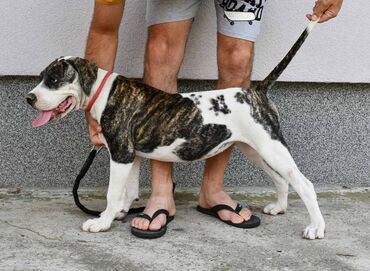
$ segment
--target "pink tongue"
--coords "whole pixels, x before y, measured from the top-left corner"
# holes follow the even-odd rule
[[[42,126],[46,124],[54,117],[61,113],[64,113],[69,107],[72,103],[73,102],[73,98],[72,97],[68,97],[67,99],[60,104],[59,105],[58,107],[52,110],[46,111],[41,111],[40,113],[33,122],[32,125],[33,128],[36,128]]]
[[[35,128],[39,127],[48,123],[51,118],[53,114],[53,110],[49,110],[51,111],[41,111],[40,113],[32,123],[32,127]]]

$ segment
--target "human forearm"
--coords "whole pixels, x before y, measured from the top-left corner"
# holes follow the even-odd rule
[[[114,66],[118,43],[118,35],[109,35],[92,31],[90,31],[88,38],[85,54],[85,58],[90,60],[97,64],[101,69],[112,71]]]
[[[105,1],[99,0],[95,4],[94,13],[89,32],[87,42],[85,54],[85,58],[95,62],[100,68],[111,71],[113,70],[118,44],[119,28],[123,14],[124,6],[124,1],[119,2],[118,4],[116,0]],[[89,134],[91,141],[94,145],[103,145],[103,143],[100,139],[99,135],[101,132],[101,128],[98,123],[87,111],[85,115],[87,121]],[[106,4],[106,2],[110,2],[113,4]]]

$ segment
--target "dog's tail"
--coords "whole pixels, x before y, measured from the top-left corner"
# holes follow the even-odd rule
[[[261,91],[265,93],[271,88],[282,73],[289,64],[295,55],[311,32],[318,21],[319,20],[315,21],[311,21],[307,27],[286,55],[280,62],[266,78],[261,82],[257,85],[256,90]]]

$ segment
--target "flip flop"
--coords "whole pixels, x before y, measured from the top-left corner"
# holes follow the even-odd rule
[[[151,223],[155,218],[161,214],[165,214],[166,216],[166,224],[162,226],[159,230],[144,230],[138,229],[134,227],[131,227],[131,233],[135,236],[141,238],[148,239],[152,239],[161,237],[165,234],[167,229],[167,225],[174,219],[174,216],[170,216],[168,211],[164,209],[158,209],[152,216],[152,217],[144,213],[141,213],[136,216],[137,217],[146,219]]]
[[[223,222],[229,225],[240,228],[252,228],[256,227],[260,225],[260,218],[252,214],[249,220],[244,220],[243,222],[239,223],[233,223],[232,221],[228,220],[223,220],[219,217],[218,212],[221,210],[226,210],[239,214],[243,207],[238,203],[235,209],[227,205],[221,204],[215,206],[211,208],[204,208],[198,205],[197,207],[197,211],[201,212],[201,213],[209,215],[217,218]]]

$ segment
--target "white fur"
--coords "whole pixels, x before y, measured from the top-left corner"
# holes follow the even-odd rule
[[[107,206],[105,210],[101,214],[99,218],[91,219],[87,220],[82,226],[82,231],[94,232],[107,231],[111,227],[112,221],[116,218],[122,218],[122,212],[127,195],[127,186],[129,181],[129,177],[133,167],[134,163],[126,164],[122,164],[115,162],[111,159],[110,162],[110,177],[107,196]]]
[[[226,125],[228,129],[232,132],[232,136],[226,141],[221,143],[202,158],[203,159],[216,155],[235,142],[242,152],[259,166],[271,177],[277,188],[277,201],[266,206],[264,212],[273,215],[285,212],[287,207],[288,184],[292,185],[302,199],[309,213],[311,222],[303,232],[303,237],[309,239],[324,238],[325,223],[319,208],[312,183],[300,172],[286,147],[280,142],[272,139],[265,129],[251,116],[250,109],[247,103],[241,104],[236,101],[235,95],[241,88],[231,88],[227,89],[194,93],[195,97],[190,94],[182,94],[182,96],[198,101],[200,110],[205,124],[210,123]],[[109,229],[113,220],[117,218],[122,218],[127,212],[133,200],[138,197],[138,181],[140,162],[141,158],[137,157],[133,163],[127,164],[121,164],[110,160],[110,178],[107,199],[107,206],[100,218],[90,219],[83,224],[82,230],[92,232],[105,231]],[[80,107],[86,107],[88,99],[78,88],[78,84],[74,82],[71,86],[67,87],[61,91],[48,91],[41,83],[32,92],[38,95],[38,100],[42,101],[44,108],[54,105],[56,106],[68,96],[73,96]],[[157,147],[152,153],[136,152],[137,156],[159,160],[166,161],[182,161],[176,154],[175,149],[185,141],[178,137],[170,146]],[[99,123],[103,111],[106,105],[110,89],[117,74],[112,74],[107,81],[100,95],[91,110],[92,115]],[[227,114],[217,113],[209,109],[213,106],[209,100],[216,99],[219,95],[224,95],[224,100],[231,112]],[[99,69],[97,79],[92,88],[91,98],[107,72]],[[104,136],[100,135],[101,139],[105,142]]]
[[[310,21],[310,24],[309,22],[307,29],[309,34],[310,33],[311,33],[314,28],[319,21],[321,19],[319,19],[315,21]]]
[[[292,185],[304,202],[311,218],[311,224],[304,230],[303,237],[308,239],[323,238],[324,236],[325,223],[318,205],[312,183],[307,179],[303,175],[298,169],[294,161],[286,147],[276,140],[272,140],[270,136],[259,123],[256,122],[250,114],[250,107],[246,104],[241,104],[236,102],[234,97],[239,88],[233,88],[231,89],[201,92],[194,93],[196,97],[203,96],[198,99],[203,118],[205,123],[225,124],[232,131],[233,135],[227,142],[223,142],[204,157],[203,159],[213,156],[225,149],[233,143],[236,143],[243,153],[263,169],[272,179],[276,186],[278,194],[278,198],[276,202],[268,205],[264,208],[264,212],[268,214],[274,215],[285,212],[287,208],[288,184]],[[137,155],[142,157],[165,161],[182,161],[175,153],[176,149],[185,139],[177,139],[169,146],[158,147],[151,153],[145,153],[137,152]],[[227,114],[220,113],[216,116],[216,112],[209,110],[212,105],[210,99],[218,96],[224,94],[225,103],[229,106],[231,113]],[[190,93],[182,96],[194,99]],[[223,148],[219,149],[222,144],[224,144]]]
[[[31,92],[37,96],[37,100],[34,106],[36,109],[45,111],[54,109],[68,97],[71,96],[73,97],[73,104],[65,115],[74,109],[79,109],[79,105],[82,96],[79,90],[79,86],[76,78],[73,83],[64,86],[56,91],[50,91],[50,89],[46,87],[43,81],[38,84]]]
[[[171,145],[167,146],[160,146],[153,150],[153,152],[149,153],[144,153],[136,150],[136,154],[141,157],[151,159],[155,159],[168,162],[183,162],[183,160],[178,157],[175,153],[176,148],[186,141],[185,139],[181,138],[177,138]]]
[[[111,87],[118,74],[114,73],[112,73],[107,80],[98,98],[95,102],[90,112],[93,118],[97,120],[100,123],[102,113],[106,105],[109,95]],[[92,88],[91,92],[90,97],[94,97],[93,96],[97,90],[105,76],[107,72],[107,71],[98,68],[97,79],[93,85]],[[87,105],[87,100],[85,106],[86,107]]]
[[[139,198],[139,179],[140,167],[141,157],[137,156],[134,161],[129,175],[128,180],[125,198],[124,200],[122,210],[126,213],[128,212],[133,201]]]
[[[287,181],[282,178],[268,166],[266,164],[263,160],[261,156],[252,148],[248,144],[238,143],[237,146],[243,154],[244,154],[258,166],[266,172],[271,178],[275,185],[277,189],[277,202],[268,204],[263,210],[265,214],[276,215],[281,213],[285,213],[287,208],[288,192],[289,185]]]

